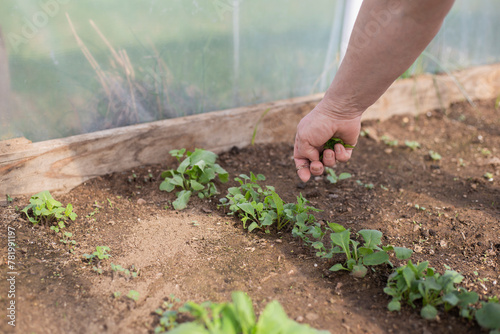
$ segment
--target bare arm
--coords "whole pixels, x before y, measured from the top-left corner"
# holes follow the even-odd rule
[[[414,61],[438,32],[446,15],[453,4],[454,0],[367,0],[363,3],[354,26],[345,57],[332,83],[322,100],[298,125],[295,143],[294,157],[299,177],[306,182],[311,174],[320,176],[323,172],[323,165],[332,167],[337,161],[347,161],[351,157],[352,149],[346,149],[340,144],[335,145],[335,151],[327,150],[323,152],[323,163],[318,160],[324,143],[333,136],[341,138],[348,144],[355,145],[359,134],[361,116]]]

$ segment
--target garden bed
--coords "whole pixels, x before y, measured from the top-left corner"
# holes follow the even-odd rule
[[[28,204],[28,197],[18,197],[8,206],[0,207],[2,225],[16,228],[16,333],[147,333],[153,331],[159,319],[154,312],[171,294],[183,301],[228,301],[233,290],[244,290],[252,299],[258,312],[271,300],[278,300],[291,318],[334,333],[480,333],[478,326],[459,317],[457,312],[440,312],[438,321],[423,320],[417,311],[405,305],[400,313],[386,310],[390,297],[383,292],[391,268],[379,265],[363,279],[355,279],[347,272],[330,272],[333,261],[320,259],[288,231],[267,234],[259,231],[248,233],[237,219],[226,215],[217,205],[238,174],[260,173],[266,176],[264,184],[273,186],[284,200],[293,202],[301,192],[316,207],[324,210],[314,215],[320,220],[338,223],[352,230],[375,229],[384,233],[384,243],[413,249],[412,262],[427,261],[442,273],[447,265],[465,276],[462,286],[475,291],[484,298],[499,295],[500,211],[500,118],[493,101],[481,101],[475,109],[463,102],[444,110],[436,110],[420,116],[396,116],[383,122],[369,121],[363,123],[363,133],[350,162],[336,166],[335,172],[349,172],[352,177],[332,185],[324,176],[315,178],[306,184],[299,182],[293,164],[291,143],[261,144],[244,148],[235,147],[219,156],[219,164],[229,172],[230,182],[216,185],[221,193],[211,200],[192,199],[187,209],[179,212],[171,208],[176,194],[159,191],[161,171],[177,166],[150,165],[92,179],[56,199],[64,203],[72,203],[79,218],[64,230],[71,232],[76,243],[73,254],[49,228],[34,228],[14,209]],[[100,263],[104,273],[99,274],[82,260],[82,255],[104,245],[110,248],[111,258]],[[138,277],[130,278],[111,270],[110,263],[140,269]],[[2,310],[7,308],[6,285],[1,284]],[[5,319],[0,325],[0,332],[14,332]],[[140,293],[137,302],[125,296],[131,289]],[[2,272],[6,274],[7,250],[2,251]],[[413,151],[404,141],[418,141],[421,147]],[[441,160],[431,160],[429,150],[440,153]],[[5,248],[7,230],[6,226],[1,232]]]

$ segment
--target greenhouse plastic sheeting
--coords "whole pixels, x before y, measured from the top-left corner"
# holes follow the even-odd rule
[[[34,141],[56,138],[156,120],[183,116],[305,95],[324,91],[331,81],[338,66],[344,15],[350,1],[248,0],[135,0],[125,1],[28,0],[24,1],[2,1],[0,5],[0,140],[22,136]],[[462,1],[456,3],[438,36],[410,70],[410,75],[426,70],[436,72],[449,71],[468,66],[497,62],[500,54],[499,36],[500,24],[496,17],[500,10],[500,3],[495,1]]]

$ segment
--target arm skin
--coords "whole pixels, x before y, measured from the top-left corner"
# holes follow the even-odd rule
[[[356,145],[360,130],[362,113],[377,100],[404,71],[408,69],[437,33],[445,17],[453,5],[454,0],[365,0],[357,17],[345,56],[333,81],[323,98],[315,108],[301,120],[297,127],[294,151],[294,159],[298,175],[302,181],[307,182],[311,175],[322,175],[325,166],[333,167],[337,161],[346,162],[351,158],[352,149],[346,149],[340,144],[336,144],[334,150],[324,150],[322,163],[319,159],[324,144],[332,137],[342,138],[346,144]]]

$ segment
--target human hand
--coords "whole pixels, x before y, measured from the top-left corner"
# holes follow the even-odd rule
[[[337,161],[346,162],[351,158],[353,148],[346,148],[341,144],[336,144],[334,150],[329,149],[323,150],[323,145],[332,137],[341,138],[347,144],[355,146],[360,132],[360,128],[361,114],[347,115],[330,110],[325,104],[320,102],[314,109],[299,122],[295,139],[294,152],[294,160],[298,175],[303,182],[307,182],[312,175],[321,175],[324,171],[324,166],[333,167]],[[323,161],[320,161],[320,154],[322,150],[323,152]]]

